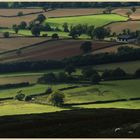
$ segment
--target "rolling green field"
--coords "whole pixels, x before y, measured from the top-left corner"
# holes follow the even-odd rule
[[[73,86],[73,84],[65,84],[51,85],[44,85],[39,84],[32,86],[28,87],[18,88],[10,89],[0,90],[0,98],[15,97],[16,94],[17,96],[17,92],[20,90],[22,90],[25,95],[28,95],[37,94],[45,92],[48,87],[52,87],[52,89],[58,90],[56,89],[64,88],[69,86]]]
[[[46,20],[46,24],[47,23],[53,26],[58,27],[62,29],[62,25],[67,22],[69,26],[73,25],[82,24],[94,25],[96,27],[102,26],[107,24],[111,22],[121,21],[125,21],[129,19],[126,17],[115,14],[99,14],[101,15],[96,15],[80,16],[70,17],[54,18],[49,18]]]
[[[139,107],[140,101],[130,101],[109,103],[95,104],[90,103],[87,105],[82,105],[82,103],[92,102],[97,101],[105,101],[119,99],[123,99],[136,98],[140,97],[139,90],[140,92],[140,80],[120,80],[116,81],[113,81],[103,82],[99,85],[92,85],[88,87],[81,87],[73,89],[63,91],[66,97],[65,99],[65,103],[80,103],[80,105],[74,105],[71,107],[76,108],[123,108],[140,109]],[[26,102],[22,102],[13,100],[9,101],[1,101],[0,104],[0,116],[6,115],[23,114],[39,113],[60,111],[66,109],[72,109],[70,108],[60,108],[52,106],[37,104]],[[27,95],[32,94],[43,92],[47,89],[47,85],[36,85],[36,86],[25,88],[21,88],[19,89],[23,89],[23,93]],[[10,89],[8,90],[1,90],[0,93],[0,97],[4,97],[15,96],[18,89]],[[60,84],[62,85],[52,85],[52,89],[57,89],[70,86],[70,83],[69,85],[65,84]],[[101,92],[104,92],[103,95],[99,95],[97,91],[98,88]],[[44,98],[45,100],[45,95]],[[11,111],[8,110],[13,110]]]

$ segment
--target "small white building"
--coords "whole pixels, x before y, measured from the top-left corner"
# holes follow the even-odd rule
[[[122,42],[127,43],[134,42],[138,39],[134,36],[130,35],[122,35],[118,36],[117,40],[118,42]]]

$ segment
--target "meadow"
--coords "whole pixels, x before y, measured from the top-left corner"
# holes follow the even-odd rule
[[[62,27],[64,23],[68,23],[69,27],[73,25],[82,24],[80,23],[84,24],[93,25],[96,27],[102,26],[107,24],[111,22],[126,21],[129,19],[126,17],[115,14],[101,14],[99,15],[93,15],[85,16],[69,17],[53,18],[49,18],[46,20],[46,24],[47,23],[53,26],[57,27],[62,28]]]

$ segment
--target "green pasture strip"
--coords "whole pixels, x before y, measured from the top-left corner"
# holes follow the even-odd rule
[[[48,18],[46,21],[46,23],[50,24],[52,26],[62,28],[62,27],[64,23],[68,23],[69,27],[73,25],[83,24],[94,25],[96,27],[103,26],[109,23],[114,22],[122,21],[126,21],[129,19],[126,17],[115,14],[99,14],[101,15],[96,15],[80,16],[67,17],[53,18]]]

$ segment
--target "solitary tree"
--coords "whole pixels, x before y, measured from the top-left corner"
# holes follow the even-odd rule
[[[56,91],[52,93],[48,96],[47,101],[49,104],[56,106],[62,106],[64,103],[65,96],[62,92],[58,91]]]
[[[88,41],[87,41],[83,43],[80,48],[84,53],[87,53],[91,51],[92,49],[92,42]]]
[[[17,16],[18,15],[19,16],[23,16],[23,12],[22,11],[18,12]]]
[[[132,7],[131,9],[133,13],[136,12],[136,7]]]
[[[31,28],[31,31],[32,35],[37,36],[35,37],[40,36],[40,28],[37,26],[35,26]]]
[[[44,20],[45,22],[46,17],[42,14],[38,15],[37,19],[35,20],[38,20],[41,24]]]

